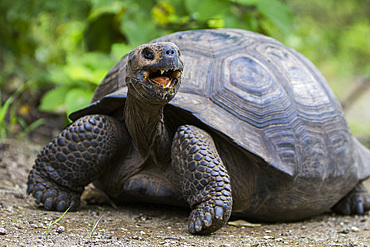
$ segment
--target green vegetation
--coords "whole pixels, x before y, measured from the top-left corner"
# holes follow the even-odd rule
[[[94,90],[107,72],[123,55],[137,46],[160,36],[182,30],[212,28],[240,28],[262,33],[271,36],[296,49],[311,59],[325,75],[339,98],[343,100],[348,96],[348,88],[359,78],[370,78],[370,66],[367,60],[370,54],[368,39],[370,35],[370,21],[367,15],[370,9],[370,0],[242,0],[72,0],[48,1],[37,0],[24,1],[1,0],[0,6],[0,84],[2,97],[0,113],[0,129],[2,137],[11,135],[11,131],[5,130],[16,124],[27,132],[42,122],[19,121],[21,106],[37,107],[42,111],[67,114],[88,104]],[[16,91],[26,82],[33,80],[23,91]],[[17,101],[11,96],[17,92]]]
[[[28,81],[20,86],[12,95],[10,95],[4,103],[2,103],[1,96],[1,89],[0,92],[0,142],[7,137],[12,130],[16,129],[16,125],[19,124],[23,129],[17,133],[17,139],[21,139],[33,130],[44,123],[44,119],[38,119],[34,121],[28,125],[22,116],[16,114],[17,110],[13,103],[26,88],[30,83],[32,81]],[[7,122],[6,118],[7,113],[9,119]],[[23,110],[27,112],[27,109]]]
[[[57,224],[58,224],[58,221],[62,219],[66,214],[69,210],[71,208],[69,207],[58,219],[54,221],[50,221],[48,225],[48,227],[46,233],[47,235],[50,230],[52,225]]]
[[[369,98],[370,94],[370,65],[369,61],[370,51],[369,39],[370,35],[370,19],[368,14],[370,10],[370,0],[314,0],[310,1],[298,0],[287,1],[289,7],[296,16],[293,32],[283,38],[283,42],[299,51],[308,57],[320,70],[324,75],[341,102],[352,103],[351,105],[346,104],[346,113],[348,122],[353,133],[360,137],[367,137],[362,140],[370,147],[370,119],[369,108],[370,102]],[[352,102],[348,102],[348,98],[353,98]],[[360,91],[360,94],[356,94],[355,91]]]
[[[100,219],[94,220],[93,226],[91,227],[87,226],[88,229],[90,229],[90,233],[89,234],[90,240],[92,239],[92,235],[93,235],[100,221],[103,216],[102,214],[99,218]]]

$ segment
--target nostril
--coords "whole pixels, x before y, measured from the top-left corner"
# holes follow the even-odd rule
[[[174,54],[177,52],[175,50],[170,48],[170,49],[165,50],[165,53],[166,55],[171,57],[175,55]]]

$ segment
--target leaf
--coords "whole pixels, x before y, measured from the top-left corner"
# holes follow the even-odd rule
[[[222,17],[230,8],[230,4],[227,1],[223,0],[186,0],[185,3],[186,6],[190,12],[194,12],[196,16],[199,20],[205,21],[212,18]]]
[[[293,16],[289,8],[277,0],[260,0],[257,5],[257,7],[261,13],[282,31],[282,32],[287,33],[292,22]]]
[[[261,226],[261,224],[256,224],[248,222],[244,220],[237,220],[235,221],[229,221],[228,224],[229,225],[237,227],[250,227],[252,228],[256,226]]]
[[[82,64],[87,67],[94,70],[97,69],[110,69],[114,64],[114,63],[110,57],[110,56],[104,53],[96,52],[89,52],[84,54],[78,59],[80,59],[79,63]]]
[[[64,105],[65,97],[70,88],[65,86],[60,86],[45,93],[43,97],[41,99],[41,103],[39,107],[40,110],[43,111],[59,113],[65,113],[65,109]]]
[[[1,97],[0,99],[0,124],[3,124],[3,122],[5,118],[7,112],[11,103],[12,103],[13,99],[12,97],[9,97],[6,101],[2,107],[1,104]],[[1,96],[1,93],[0,95]]]
[[[169,3],[165,2],[159,2],[153,7],[152,11],[151,11],[154,22],[159,25],[164,26],[169,23],[171,19],[175,12],[175,10],[173,6]]]
[[[18,140],[21,140],[32,131],[38,127],[44,124],[45,123],[45,119],[41,118],[36,120],[29,125],[28,126],[25,122],[23,123],[22,124],[22,120],[25,121],[22,119],[23,120],[19,119],[18,121],[22,126],[24,129],[17,137]]]
[[[126,20],[123,25],[124,29],[123,30],[129,41],[129,44],[133,44],[135,46],[146,43],[153,39],[156,36],[154,36],[156,29],[155,24],[150,21],[146,21]]]
[[[137,46],[148,42],[153,39],[157,37],[158,31],[155,24],[152,20],[150,12],[153,6],[149,1],[145,1],[145,4],[140,5],[141,0],[136,0],[137,3],[129,6],[126,10],[125,14],[121,17],[120,28],[121,32],[126,36],[128,40],[128,44],[136,47]]]
[[[58,41],[59,44],[65,51],[74,53],[75,50],[79,48],[77,47],[84,38],[84,31],[86,28],[87,22],[77,21],[68,21],[70,22],[65,22],[59,25],[58,27],[58,31],[59,37],[58,36],[59,43]]]
[[[68,115],[73,112],[87,106],[89,104],[92,97],[93,92],[87,92],[86,90],[78,88],[76,88],[71,90],[66,94],[65,101],[66,113]]]
[[[198,7],[199,3],[201,0],[185,0],[184,3],[185,1],[185,6],[190,13],[196,12]]]
[[[207,21],[207,23],[208,27],[213,28],[224,28],[225,26],[225,21],[222,19],[211,19]]]
[[[0,94],[0,124],[3,124],[3,122],[8,111],[15,98],[19,96],[24,90],[26,86],[28,86],[33,82],[30,80],[18,87],[16,91],[5,101],[4,105],[1,105],[1,91]]]
[[[98,85],[112,66],[115,65],[111,58],[107,55],[102,53],[94,52],[86,53],[80,57],[75,55],[71,55],[67,58],[68,63],[65,67],[64,70],[72,80],[77,81],[85,81],[90,82],[96,85]]]
[[[49,68],[48,80],[58,85],[69,85],[73,84],[73,81],[69,76],[64,70],[63,67],[58,66],[54,66]]]
[[[89,20],[92,21],[99,17],[100,15],[107,14],[116,14],[122,11],[122,10],[124,6],[124,2],[118,1],[97,0],[94,0],[90,2],[94,3],[93,4],[92,8],[88,17]]]
[[[113,55],[114,59],[118,61],[120,59],[125,55],[127,54],[135,48],[122,43],[116,43],[111,46],[111,54]]]

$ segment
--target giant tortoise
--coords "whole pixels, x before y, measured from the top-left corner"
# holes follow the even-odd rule
[[[195,234],[208,234],[221,228],[228,220],[232,212],[249,220],[269,222],[299,220],[331,210],[344,214],[364,214],[370,207],[370,196],[361,182],[370,176],[370,151],[363,146],[352,136],[339,103],[322,75],[307,58],[271,38],[244,30],[220,29],[181,32],[169,35],[140,46],[124,57],[112,68],[97,89],[89,106],[70,115],[74,122],[65,128],[56,138],[46,145],[38,156],[28,178],[28,193],[33,195],[37,204],[42,203],[47,210],[76,210],[85,186],[92,182],[116,202],[150,202],[186,206],[192,209],[189,219],[188,232]]]

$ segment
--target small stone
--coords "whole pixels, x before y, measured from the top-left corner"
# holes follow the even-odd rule
[[[349,233],[349,229],[344,229],[339,231],[336,233],[348,234]]]
[[[30,224],[30,227],[33,228],[37,228],[39,227],[35,224]]]
[[[60,225],[56,231],[57,233],[61,233],[65,231],[65,227],[61,226]]]
[[[355,232],[359,232],[360,230],[360,229],[354,226],[352,228],[351,226],[351,231]]]
[[[4,228],[0,228],[0,235],[6,235],[7,233],[6,229]]]

